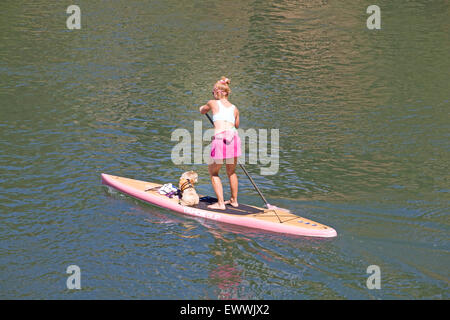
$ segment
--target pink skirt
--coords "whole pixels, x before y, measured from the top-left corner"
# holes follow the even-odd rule
[[[237,131],[235,130],[225,130],[214,135],[211,145],[211,158],[216,160],[219,159],[225,159],[237,157],[241,156],[241,141]]]

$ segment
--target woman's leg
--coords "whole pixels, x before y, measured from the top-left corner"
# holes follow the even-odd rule
[[[233,163],[226,163],[226,169],[228,177],[230,182],[230,186],[231,196],[230,200],[225,202],[225,204],[229,204],[233,206],[233,207],[237,207],[238,205],[237,197],[238,191],[238,179],[235,170],[237,163],[237,158],[235,157]]]
[[[210,176],[212,185],[217,197],[218,201],[218,202],[208,206],[208,208],[215,209],[225,209],[225,206],[223,196],[223,189],[221,181],[219,175],[219,171],[222,165],[223,164],[218,164],[214,162],[208,166]]]

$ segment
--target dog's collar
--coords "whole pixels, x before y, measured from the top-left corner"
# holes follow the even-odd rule
[[[181,190],[181,192],[183,192],[187,189],[189,188],[193,188],[193,186],[190,181],[190,179],[186,179],[186,181],[182,184],[180,188]]]

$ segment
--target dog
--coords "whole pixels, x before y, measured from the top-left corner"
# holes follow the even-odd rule
[[[179,180],[179,188],[181,193],[181,197],[179,203],[186,206],[193,206],[199,204],[199,197],[193,185],[198,182],[198,174],[193,171],[189,171],[183,173]]]

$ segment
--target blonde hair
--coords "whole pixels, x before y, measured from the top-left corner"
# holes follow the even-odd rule
[[[231,91],[230,87],[231,81],[229,78],[222,76],[220,80],[215,83],[213,90],[214,95],[220,98],[227,97],[230,95]]]

